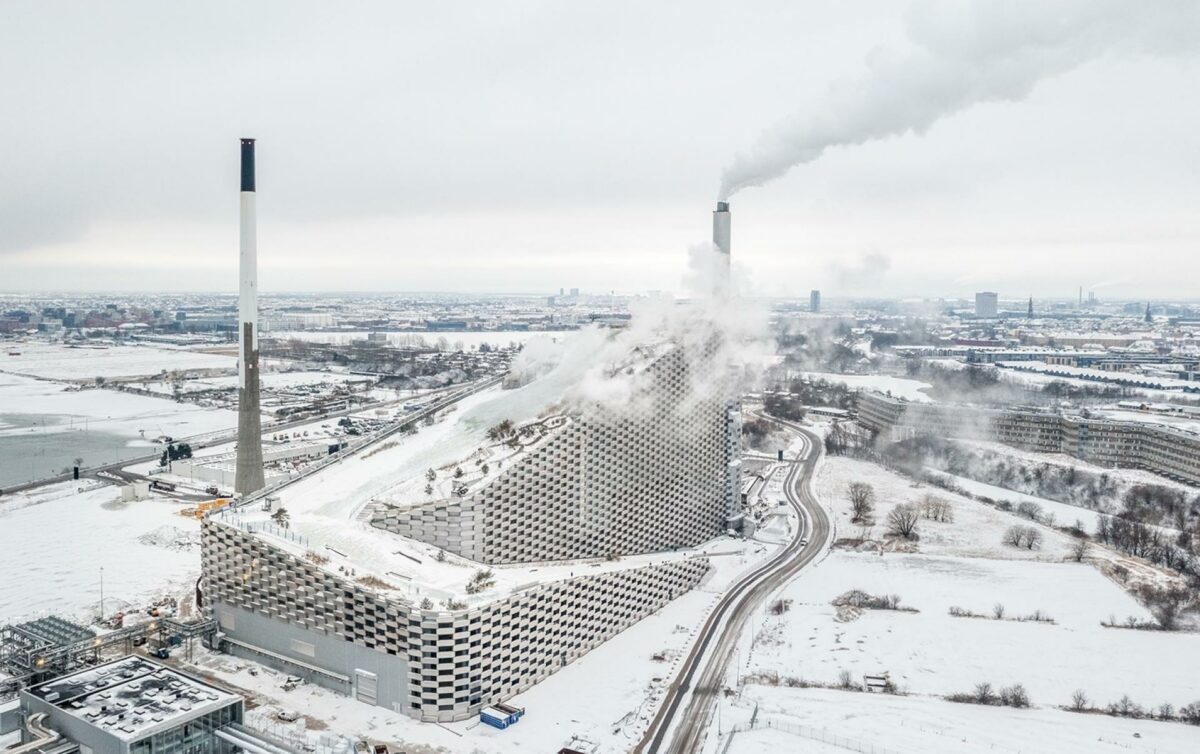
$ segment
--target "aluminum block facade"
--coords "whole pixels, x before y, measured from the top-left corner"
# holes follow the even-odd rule
[[[646,392],[620,411],[591,406],[483,488],[460,499],[441,500],[410,507],[382,506],[374,511],[372,525],[489,564],[522,563],[646,553],[695,546],[723,533],[740,512],[740,411],[723,395],[696,397],[687,360],[678,348],[656,358],[647,369]]]
[[[451,721],[471,717],[483,706],[502,701],[526,689],[695,586],[709,569],[707,558],[697,557],[537,584],[491,602],[459,610],[421,609],[404,599],[372,590],[218,519],[209,518],[202,525],[202,563],[205,595],[224,633],[240,645],[263,648],[259,658],[293,672],[316,671],[325,684],[373,703],[385,704],[422,720]],[[371,650],[379,661],[365,669],[361,653],[339,651],[329,638]],[[378,675],[380,683],[371,682],[369,699],[360,679]],[[271,624],[279,626],[278,637],[267,636]],[[239,618],[241,612],[252,613],[256,620]]]

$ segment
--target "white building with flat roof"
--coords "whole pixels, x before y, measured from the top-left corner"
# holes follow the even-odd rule
[[[981,318],[996,318],[998,315],[998,294],[994,292],[977,292],[975,295],[975,316]]]

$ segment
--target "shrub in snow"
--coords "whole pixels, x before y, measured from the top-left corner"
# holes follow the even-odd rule
[[[915,608],[900,608],[901,597],[895,594],[878,596],[869,594],[859,589],[852,589],[835,598],[831,603],[834,607],[850,607],[866,609],[891,610],[902,610],[908,612],[916,612]]]
[[[1140,718],[1144,716],[1144,712],[1140,705],[1133,702],[1128,695],[1124,695],[1121,699],[1108,705],[1107,712],[1111,715],[1125,717]]]

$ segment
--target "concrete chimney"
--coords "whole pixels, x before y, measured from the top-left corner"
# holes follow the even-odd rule
[[[728,202],[719,201],[713,215],[713,226],[712,241],[718,253],[717,267],[714,272],[714,293],[719,296],[725,296],[730,294],[731,228],[731,216]]]
[[[241,152],[239,323],[238,327],[239,355],[238,412],[239,412],[235,493],[246,496],[265,487],[262,452],[258,327],[256,236],[255,139],[241,139]]]

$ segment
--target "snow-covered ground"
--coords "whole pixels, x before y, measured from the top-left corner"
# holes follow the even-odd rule
[[[1015,506],[1023,502],[1029,502],[1041,506],[1044,513],[1053,515],[1055,523],[1060,526],[1071,526],[1077,521],[1082,522],[1085,532],[1095,532],[1101,515],[1093,510],[1023,493],[930,469],[930,473],[939,475],[968,494],[997,501],[1007,501]]]
[[[543,336],[556,339],[572,335],[578,331],[529,331],[427,332],[395,331],[382,333],[387,336],[389,343],[395,345],[418,345],[424,347],[438,347],[444,343],[446,347],[458,349],[459,345],[466,349],[476,348],[484,343],[497,347],[506,347],[512,344],[523,344],[532,338]],[[281,340],[299,340],[324,343],[343,344],[367,339],[369,332],[280,331],[265,333],[265,337]]]
[[[1156,424],[1193,433],[1200,433],[1200,420],[1192,418],[1131,410],[1109,409],[1100,409],[1092,411],[1095,415],[1116,421],[1134,422],[1150,424]]]
[[[1068,536],[1049,529],[1043,531],[1044,541],[1039,549],[1027,550],[1002,544],[1003,533],[1010,526],[1029,522],[981,503],[933,486],[916,484],[875,464],[846,458],[829,458],[821,466],[814,483],[815,495],[831,510],[836,538],[858,538],[862,532],[862,526],[852,524],[847,492],[851,482],[864,482],[873,486],[876,493],[874,524],[870,531],[871,538],[878,539],[886,533],[887,515],[899,504],[917,504],[928,494],[949,501],[955,518],[953,522],[920,521],[918,528],[919,540],[911,547],[924,554],[1061,562],[1068,557],[1074,540]]]
[[[1190,754],[1200,748],[1200,729],[1178,723],[1126,719],[1051,709],[1014,709],[957,704],[929,698],[863,694],[822,689],[748,687],[740,698],[723,706],[724,726],[746,725],[757,704],[759,720],[779,728],[735,733],[727,754],[779,754],[783,752],[830,754],[859,751],[889,754]],[[727,736],[718,741],[711,737],[706,753],[723,751]],[[822,744],[820,738],[842,741],[843,745]]]
[[[1083,688],[1100,703],[1115,701],[1125,693],[1145,706],[1170,702],[1177,707],[1200,699],[1195,677],[1200,668],[1200,634],[1107,629],[1100,624],[1111,616],[1152,620],[1143,607],[1089,564],[1057,564],[921,555],[836,552],[780,593],[793,604],[785,615],[763,617],[742,673],[773,672],[825,683],[837,683],[841,670],[849,670],[855,679],[888,673],[899,688],[916,694],[939,695],[969,690],[982,681],[999,687],[1022,682],[1036,705],[1068,705],[1075,690]],[[896,594],[918,613],[869,609],[853,620],[839,621],[831,600],[853,588],[880,595]],[[991,619],[994,605],[1004,605],[1006,618],[1025,617],[1040,609],[1056,623]],[[966,618],[948,615],[952,605],[990,617]]]
[[[1133,393],[1157,400],[1178,400],[1184,395],[1189,401],[1198,398],[1194,393],[1186,394],[1182,392],[1185,388],[1195,388],[1195,384],[1175,379],[1150,377],[1129,373],[1077,368],[1056,365],[1048,366],[1041,362],[1008,362],[1005,368],[1000,369],[999,374],[1002,379],[1016,383],[1042,385],[1054,382],[1063,382],[1080,387],[1102,388],[1108,386],[1129,388]],[[1141,382],[1157,387],[1133,387],[1117,385],[1114,381],[1120,379]],[[1037,369],[1049,370],[1043,373]],[[1091,378],[1085,379],[1085,373]]]
[[[916,380],[886,375],[860,375],[818,372],[803,372],[803,376],[810,379],[819,379],[842,384],[857,390],[871,390],[890,394],[896,397],[917,402],[928,402],[932,399],[924,392],[932,386],[928,383]]]
[[[98,388],[78,389],[54,382],[0,373],[0,435],[52,432],[66,432],[84,428],[112,433],[139,439],[152,439],[160,435],[183,437],[230,429],[236,426],[237,416],[236,411],[205,408],[157,398]],[[39,418],[36,428],[13,426],[21,422],[11,422],[6,429],[2,417],[28,416]]]
[[[869,482],[876,490],[875,526],[867,536],[880,540],[888,513],[899,503],[915,503],[929,493],[951,502],[954,522],[920,521],[916,543],[835,550],[802,573],[772,598],[791,601],[781,615],[760,609],[742,640],[737,667],[726,681],[741,694],[722,704],[723,725],[747,724],[757,703],[759,719],[791,728],[737,733],[731,741],[710,734],[707,752],[729,743],[731,752],[826,750],[822,737],[837,737],[852,750],[888,752],[1029,751],[1065,752],[1128,751],[1194,751],[1200,743],[1200,730],[1178,723],[1137,722],[1061,711],[1078,688],[1086,692],[1092,704],[1101,707],[1126,695],[1144,707],[1200,702],[1200,634],[1105,628],[1101,623],[1112,618],[1152,619],[1141,605],[1094,566],[1101,562],[1133,562],[1098,546],[1083,564],[1068,557],[1073,538],[969,498],[912,482],[873,464],[844,458],[829,458],[820,467],[813,488],[835,522],[836,538],[859,538],[864,528],[851,524],[846,489],[851,482]],[[1027,690],[1035,709],[1024,710],[952,704],[940,698],[950,693],[968,692],[983,681],[997,688],[1020,682]],[[906,697],[787,687],[789,679],[835,685],[845,670],[860,684],[864,675],[888,674]],[[877,595],[898,595],[905,610],[839,611],[830,602],[853,588]],[[1033,551],[1002,544],[1003,531],[1015,524],[1037,526],[1045,541]],[[1055,622],[1014,620],[1037,611]],[[952,606],[988,617],[950,616]],[[995,605],[1003,605],[1005,620],[994,619]]]
[[[1065,467],[1073,467],[1113,477],[1126,484],[1151,484],[1165,486],[1191,493],[1195,491],[1194,487],[1177,482],[1157,474],[1139,469],[1106,467],[1064,454],[1029,451],[998,443],[974,440],[955,440],[962,444],[979,448],[1033,464],[1045,463]]]
[[[373,382],[373,378],[345,373],[328,371],[295,371],[293,372],[265,372],[260,375],[260,384],[264,390],[274,390],[330,384]],[[188,380],[180,385],[181,392],[186,393],[210,390],[235,389],[239,381],[235,374],[230,376],[201,378]],[[142,387],[152,392],[173,395],[176,384],[160,380],[142,383]]]
[[[108,614],[128,603],[138,603],[150,597],[182,591],[199,573],[199,548],[178,546],[172,530],[179,529],[184,539],[199,528],[195,520],[176,515],[181,505],[161,498],[121,503],[117,487],[90,481],[61,483],[0,497],[0,624],[51,612],[68,616],[89,615],[97,611],[102,567],[107,610]]]
[[[97,377],[118,378],[155,375],[165,371],[224,369],[232,370],[236,368],[236,357],[184,350],[149,346],[97,346],[89,345],[74,347],[58,344],[30,342],[9,343],[0,354],[0,371],[52,379],[87,381]]]

